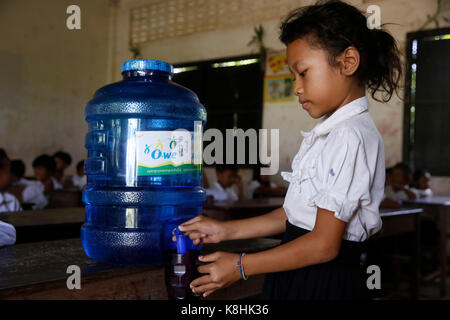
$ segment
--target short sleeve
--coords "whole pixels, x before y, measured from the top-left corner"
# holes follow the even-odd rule
[[[16,231],[13,225],[5,223],[1,221],[0,222],[0,247],[8,245],[13,245],[16,241]]]
[[[360,139],[352,128],[342,127],[331,132],[327,138],[326,144],[319,156],[317,165],[319,184],[318,193],[313,196],[309,199],[309,205],[319,207],[334,212],[335,217],[345,222],[349,222],[362,202],[366,203],[370,203],[370,172],[367,163],[365,152]]]

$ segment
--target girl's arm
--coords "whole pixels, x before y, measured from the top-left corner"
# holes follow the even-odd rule
[[[345,230],[346,223],[334,217],[334,212],[319,208],[318,207],[315,226],[312,231],[294,240],[274,248],[260,252],[246,255],[243,260],[244,268],[246,275],[252,275],[272,272],[276,272],[296,269],[308,266],[327,262],[333,259],[338,255]]]
[[[287,218],[283,206],[264,215],[259,216],[246,219],[226,221],[220,221],[202,216],[198,216],[180,225],[179,229],[184,232],[193,240],[195,245],[202,243],[215,243],[227,240],[247,239],[252,238],[269,236],[279,234],[285,232],[285,225]]]
[[[346,223],[334,217],[334,212],[318,208],[315,226],[311,232],[294,240],[269,250],[251,254],[245,255],[242,260],[245,273],[248,276],[272,272],[276,272],[296,269],[311,265],[327,262],[335,258],[339,252],[344,232],[346,227]],[[223,288],[240,279],[239,271],[235,267],[239,255],[222,252],[216,252],[200,258],[202,262],[213,262],[206,265],[200,266],[198,271],[207,275],[198,278],[191,282],[191,287],[194,292],[204,292],[205,297],[218,289]]]

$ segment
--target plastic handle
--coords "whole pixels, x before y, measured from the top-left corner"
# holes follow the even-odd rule
[[[186,238],[181,231],[177,227],[174,233],[176,237],[176,241],[177,251],[178,254],[186,254]]]

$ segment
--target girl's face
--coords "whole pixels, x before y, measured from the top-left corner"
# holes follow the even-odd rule
[[[346,97],[349,95],[354,79],[342,74],[340,67],[331,67],[327,51],[313,47],[308,43],[307,39],[301,38],[291,43],[287,46],[287,53],[288,65],[295,79],[295,95],[299,96],[299,101],[312,118],[319,118],[325,115],[329,116],[339,107],[345,104]]]

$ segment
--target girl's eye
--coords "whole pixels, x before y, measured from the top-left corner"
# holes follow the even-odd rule
[[[307,70],[302,71],[304,72],[299,73],[300,76],[303,77],[305,76]]]

